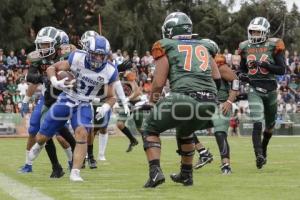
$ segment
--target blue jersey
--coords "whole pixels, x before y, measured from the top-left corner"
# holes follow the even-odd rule
[[[72,71],[76,78],[76,84],[73,90],[68,89],[64,89],[64,91],[68,97],[81,101],[91,101],[96,97],[105,98],[105,87],[118,79],[118,71],[116,67],[112,63],[108,62],[99,68],[97,69],[91,69],[88,62],[86,60],[87,52],[78,50],[71,53],[68,59],[71,71]]]

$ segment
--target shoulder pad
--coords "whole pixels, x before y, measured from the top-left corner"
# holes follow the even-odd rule
[[[201,44],[207,48],[209,52],[213,57],[218,53],[219,49],[219,48],[216,42],[210,39],[202,39],[200,40]]]
[[[41,60],[39,56],[40,56],[38,52],[39,51],[32,51],[34,52],[30,52],[27,57],[29,65],[30,64],[31,64],[35,62],[37,62]]]
[[[161,43],[161,40],[158,41],[153,44],[151,52],[154,59],[156,60],[165,55],[166,55],[165,49],[163,47]]]
[[[282,39],[278,38],[268,38],[268,42],[272,43],[274,46],[274,53],[276,54],[284,51],[285,49],[285,45]]]
[[[239,44],[238,53],[240,55],[241,55],[245,47],[247,47],[249,45],[249,41],[247,40],[244,41]]]

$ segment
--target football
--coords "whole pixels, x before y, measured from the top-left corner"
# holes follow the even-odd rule
[[[75,79],[75,77],[73,73],[69,71],[59,71],[56,76],[57,78],[57,80],[61,80],[67,77],[68,78],[66,82],[67,83],[68,83]]]

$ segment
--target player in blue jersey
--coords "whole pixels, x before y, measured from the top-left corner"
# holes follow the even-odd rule
[[[100,36],[96,36],[88,40],[87,52],[79,50],[71,53],[67,61],[60,61],[54,64],[47,69],[48,76],[53,86],[62,90],[63,91],[58,98],[57,102],[52,106],[48,112],[37,136],[37,142],[31,149],[29,153],[29,159],[34,160],[38,156],[42,149],[45,142],[51,138],[59,128],[63,127],[68,120],[70,121],[75,133],[76,145],[73,157],[73,167],[71,171],[70,178],[71,181],[83,181],[80,175],[80,170],[87,151],[87,137],[90,132],[92,127],[93,111],[90,103],[95,97],[106,98],[105,103],[97,109],[96,117],[99,119],[103,117],[109,111],[116,101],[113,86],[114,82],[118,80],[118,71],[108,60],[108,58],[110,47],[108,40],[104,37]],[[76,76],[76,84],[66,83],[66,79],[58,80],[55,75],[59,71],[67,71],[69,70]]]

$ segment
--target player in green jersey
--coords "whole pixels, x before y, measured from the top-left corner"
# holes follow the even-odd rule
[[[216,107],[216,96],[217,90],[213,77],[219,79],[221,78],[215,62],[212,57],[213,51],[213,47],[206,41],[192,39],[192,22],[188,16],[181,12],[174,12],[167,16],[162,27],[163,39],[155,42],[152,48],[152,54],[155,60],[156,67],[150,95],[149,103],[156,103],[149,115],[143,122],[141,130],[143,136],[144,148],[149,164],[149,178],[144,187],[146,188],[155,187],[165,181],[160,165],[161,142],[159,137],[162,132],[172,128],[176,128],[176,136],[178,147],[177,151],[181,157],[181,168],[180,173],[171,175],[171,179],[175,182],[188,186],[193,185],[192,169],[192,165],[194,150],[193,132],[200,129],[211,127],[211,119]],[[168,78],[171,92],[169,96],[159,99],[163,88]]]
[[[285,46],[283,41],[278,38],[270,38],[268,37],[270,30],[270,24],[266,18],[260,17],[255,17],[250,23],[248,27],[248,40],[240,43],[239,48],[239,52],[241,56],[241,62],[240,69],[242,73],[247,73],[247,77],[243,75],[240,78],[249,80],[250,86],[250,90],[248,97],[250,112],[250,116],[253,121],[253,127],[252,138],[254,150],[256,158],[256,165],[258,169],[261,169],[266,162],[267,152],[267,146],[272,135],[272,131],[275,124],[277,109],[277,91],[276,93],[277,85],[275,75],[284,75],[286,66],[285,63],[284,52]],[[261,136],[263,124],[263,118],[265,122],[265,128],[263,134],[263,140]]]
[[[225,55],[218,54],[214,57],[217,64],[222,78],[221,85],[218,91],[218,100],[220,103],[220,109],[216,110],[216,111],[213,117],[214,133],[219,149],[221,160],[221,170],[223,175],[231,174],[230,159],[230,149],[229,144],[227,140],[227,131],[229,126],[229,122],[232,105],[232,103],[236,98],[239,88],[239,81],[233,71],[229,67],[226,63]],[[196,135],[194,134],[196,149],[199,153],[199,159],[193,168],[197,169],[202,167],[206,164],[212,161],[213,158],[209,151],[200,143]]]

